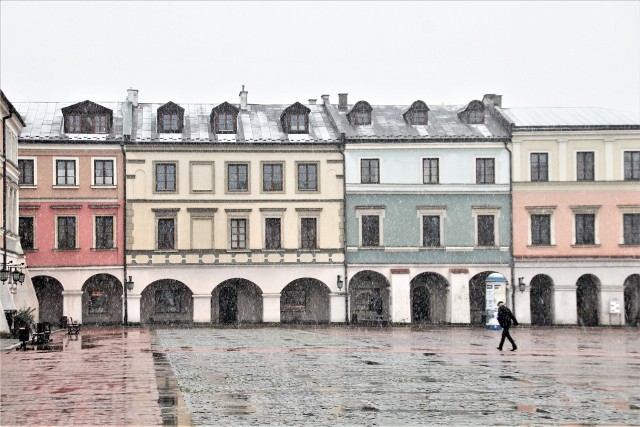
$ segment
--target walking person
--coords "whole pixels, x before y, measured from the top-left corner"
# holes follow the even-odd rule
[[[504,305],[503,301],[498,301],[498,312],[497,319],[499,323],[502,328],[502,335],[500,343],[497,349],[502,351],[503,346],[505,338],[509,340],[512,345],[511,351],[517,350],[516,343],[510,335],[509,330],[512,324],[517,326],[518,322],[513,314],[509,308]]]

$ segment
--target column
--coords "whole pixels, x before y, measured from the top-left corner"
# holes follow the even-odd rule
[[[624,293],[623,286],[617,285],[601,285],[600,292],[600,314],[599,325],[624,325]]]
[[[570,174],[568,169],[569,165],[567,162],[567,147],[568,139],[558,139],[558,157],[559,155],[558,164],[558,180],[562,182],[575,179],[574,175]],[[575,159],[570,164],[575,166]],[[548,179],[553,180],[552,175]]]
[[[469,273],[468,269],[450,269],[449,273],[450,293],[451,298],[450,323],[459,324],[469,324],[471,321],[470,306],[469,283]]]
[[[515,297],[515,315],[519,323],[526,324],[530,324],[531,322],[530,287],[530,280],[524,279],[527,284],[526,288],[524,292],[519,291],[516,284]]]
[[[212,294],[193,294],[193,321],[196,323],[211,323],[211,302]]]
[[[411,323],[411,310],[410,287],[410,277],[411,277],[409,269],[391,269],[391,319],[393,323]]]
[[[577,325],[577,307],[576,286],[572,284],[566,285],[556,285],[554,288],[554,314],[555,324],[562,325]]]
[[[72,318],[74,322],[82,323],[82,291],[62,291],[63,299],[63,315]]]
[[[330,323],[342,323],[346,322],[346,293],[330,293]]]
[[[280,293],[263,293],[263,322],[274,323],[280,323]]]
[[[129,291],[127,296],[128,312],[128,323],[141,323],[141,311],[140,307],[141,295],[139,294],[133,294]]]

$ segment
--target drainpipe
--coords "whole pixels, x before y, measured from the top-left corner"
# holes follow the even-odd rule
[[[10,115],[2,117],[3,135],[2,139],[3,153],[3,176],[2,174],[3,182],[2,196],[3,210],[3,264],[2,268],[6,271],[7,259],[7,195],[6,197],[7,189],[7,162],[6,139],[6,120],[11,119],[13,115],[13,111],[14,110],[10,109]]]
[[[128,302],[127,273],[127,193],[126,182],[127,184],[126,169],[126,155],[125,140],[128,139],[126,135],[120,145],[123,158],[122,164],[123,174],[122,172],[123,184],[123,236],[123,266],[124,278],[123,282],[124,294],[124,326],[128,328]]]
[[[513,154],[508,145],[508,141],[504,141],[505,148],[509,154],[509,193],[510,215],[510,254],[509,264],[510,264],[511,279],[512,293],[511,297],[513,314],[516,315],[516,311],[515,298],[516,290],[514,256],[514,247],[513,240],[514,242],[513,207],[513,193],[512,189],[513,175],[512,167],[513,163]]]
[[[348,325],[350,323],[349,316],[349,298],[348,287],[347,264],[347,223],[346,200],[346,162],[345,155],[346,139],[345,134],[343,131],[340,135],[340,152],[342,156],[343,166],[343,196],[342,200],[343,216],[343,240],[344,262],[345,305],[345,321]]]

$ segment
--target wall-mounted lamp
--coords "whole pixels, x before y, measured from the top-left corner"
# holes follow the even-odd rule
[[[521,293],[523,293],[524,292],[526,288],[526,283],[525,285],[524,279],[523,277],[519,277],[518,280],[518,287]]]
[[[133,289],[134,285],[134,281],[132,280],[132,276],[129,276],[128,280],[126,282],[126,286],[129,291],[131,291]]]
[[[14,266],[7,265],[12,263],[14,261],[11,261],[0,270],[0,281],[4,284],[8,279],[10,284],[18,284],[22,285],[26,277],[25,273],[23,271],[24,262],[18,265]]]
[[[336,284],[339,290],[341,290],[343,286],[344,283],[340,275],[337,275],[337,280]]]

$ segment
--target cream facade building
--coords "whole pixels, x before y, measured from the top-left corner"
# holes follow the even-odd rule
[[[345,322],[345,295],[338,286],[338,276],[344,277],[343,226],[342,221],[344,174],[339,135],[334,131],[323,109],[312,100],[306,105],[253,105],[246,102],[248,92],[242,91],[239,104],[148,104],[129,102],[124,110],[132,113],[129,141],[126,145],[126,214],[127,270],[135,285],[128,295],[128,321],[145,323],[164,322],[229,323],[252,322]]]

